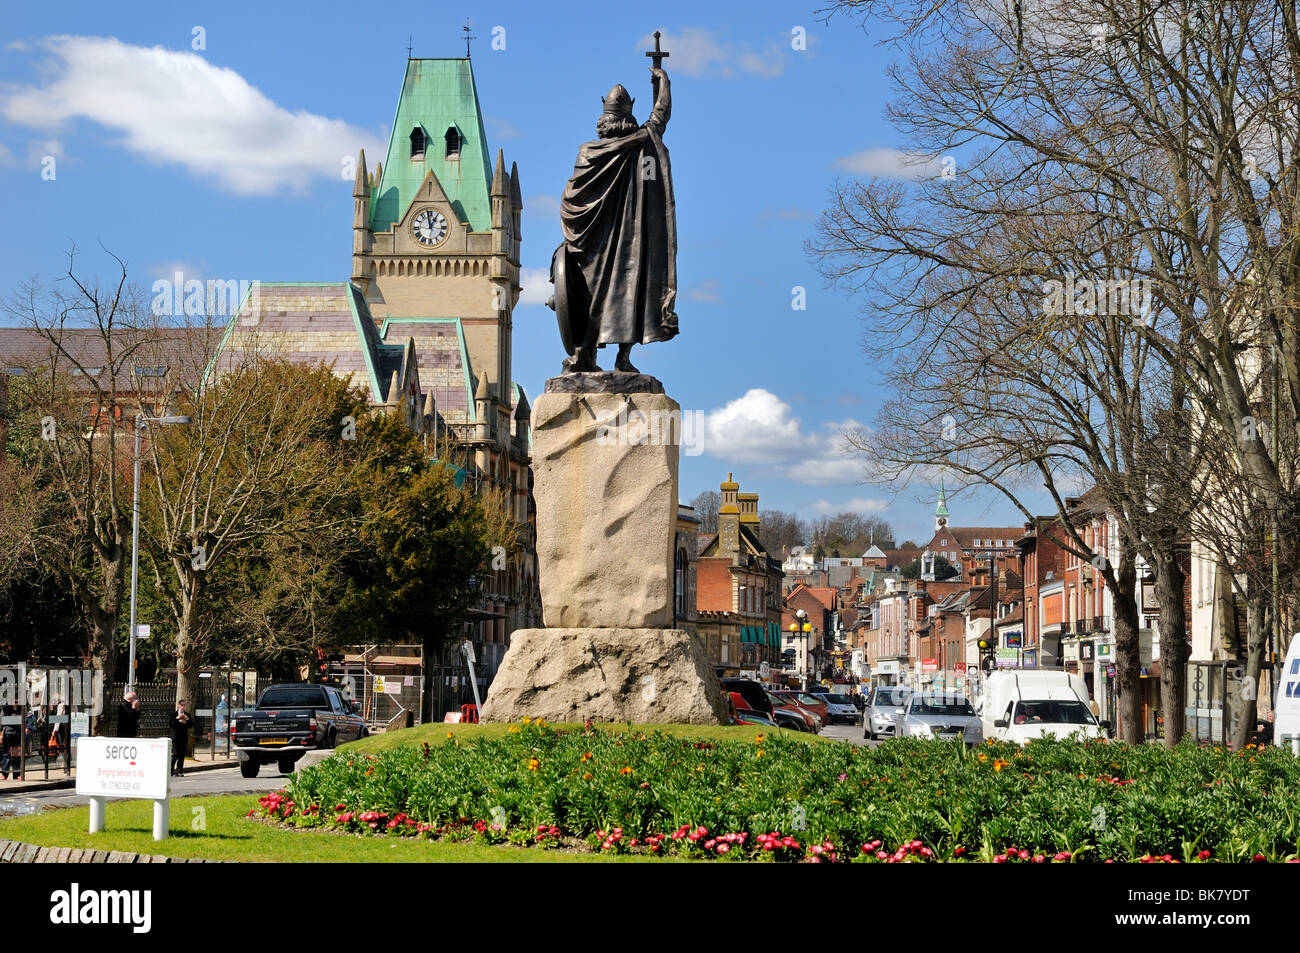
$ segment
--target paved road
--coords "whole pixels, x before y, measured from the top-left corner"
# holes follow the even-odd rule
[[[279,789],[288,779],[272,768],[263,767],[258,778],[244,779],[236,766],[227,768],[188,772],[185,777],[171,780],[171,798],[227,794],[259,794]],[[88,798],[76,794],[74,789],[70,788],[42,791],[6,792],[4,782],[0,781],[0,815],[31,813],[50,808],[82,806],[88,803]]]
[[[850,725],[841,723],[824,727],[821,733],[822,737],[849,741],[856,745],[873,747],[881,742],[872,742],[864,739],[862,725]]]

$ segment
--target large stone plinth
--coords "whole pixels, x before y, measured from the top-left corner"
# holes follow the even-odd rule
[[[548,392],[539,396],[532,410],[532,420],[539,583],[545,626],[565,628],[664,629],[674,625],[673,604],[674,547],[678,498],[678,445],[680,441],[680,406],[664,393]],[[615,379],[618,374],[586,376]]]
[[[726,707],[700,641],[687,631],[674,629],[579,628],[521,629],[512,634],[510,648],[493,680],[481,715],[483,721],[508,722],[530,717],[555,722],[611,722],[715,724],[726,723]]]

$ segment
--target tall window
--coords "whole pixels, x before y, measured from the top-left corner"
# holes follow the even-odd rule
[[[678,619],[683,619],[687,617],[687,566],[688,562],[685,550],[678,547],[675,558],[675,612]]]
[[[417,126],[412,131],[410,135],[410,157],[414,160],[420,160],[424,159],[426,150],[426,137],[423,129]]]
[[[449,159],[458,158],[463,140],[458,130],[454,126],[448,128],[445,135],[445,157]]]

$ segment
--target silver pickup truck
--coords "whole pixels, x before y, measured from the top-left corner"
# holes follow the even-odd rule
[[[241,775],[246,778],[256,777],[262,764],[276,763],[282,775],[292,772],[295,764],[308,750],[333,747],[357,739],[367,733],[364,721],[355,711],[355,704],[346,700],[338,689],[325,685],[299,683],[273,685],[265,689],[255,708],[236,712],[232,717],[230,728],[232,746],[240,763]]]

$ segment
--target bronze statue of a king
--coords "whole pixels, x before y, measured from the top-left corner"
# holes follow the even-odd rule
[[[556,290],[548,303],[556,312],[567,357],[563,372],[598,372],[596,348],[617,343],[616,372],[638,373],[628,358],[633,345],[667,340],[677,335],[676,294],[676,221],[669,158],[662,137],[670,116],[670,83],[660,64],[658,34],[651,69],[654,104],[648,121],[639,125],[632,114],[633,100],[622,85],[616,85],[604,99],[604,109],[596,124],[598,138],[581,146],[561,203],[563,243],[554,252],[550,274]]]

